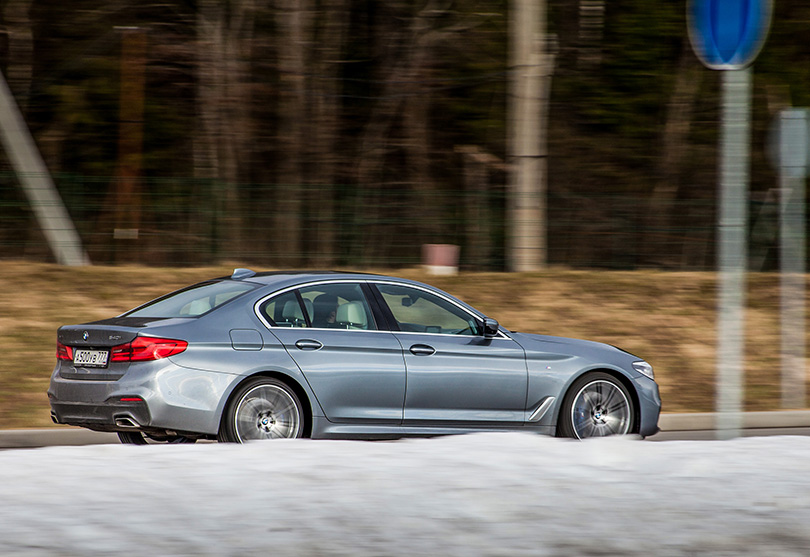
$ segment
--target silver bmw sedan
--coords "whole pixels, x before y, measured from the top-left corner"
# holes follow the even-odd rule
[[[651,365],[639,358],[612,346],[593,342],[508,331],[491,318],[441,290],[414,281],[387,276],[330,272],[286,272],[260,273],[238,268],[232,275],[189,286],[110,319],[79,325],[62,326],[57,333],[57,360],[48,392],[54,422],[103,431],[115,431],[123,443],[182,443],[205,439],[233,442],[296,437],[355,439],[382,439],[489,431],[523,431],[577,438],[625,434],[654,435],[661,404]]]

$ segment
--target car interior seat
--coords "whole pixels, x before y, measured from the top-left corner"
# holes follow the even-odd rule
[[[336,322],[340,328],[353,329],[368,329],[368,324],[367,317],[364,309],[362,303],[358,302],[349,302],[338,306],[336,317]]]

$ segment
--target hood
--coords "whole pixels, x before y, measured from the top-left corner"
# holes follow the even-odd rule
[[[584,356],[593,355],[593,359],[602,360],[623,355],[630,356],[630,354],[614,346],[598,342],[578,339],[526,333],[511,332],[510,336],[528,352],[557,353]]]

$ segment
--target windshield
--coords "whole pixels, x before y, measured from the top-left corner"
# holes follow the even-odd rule
[[[255,288],[256,285],[241,282],[225,281],[201,283],[172,293],[148,303],[125,314],[121,317],[158,317],[162,318],[181,317],[193,317],[201,315]]]

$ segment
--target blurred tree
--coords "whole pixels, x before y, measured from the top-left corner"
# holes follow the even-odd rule
[[[115,27],[138,26],[147,36],[143,130],[141,249],[144,260],[159,263],[241,259],[269,265],[408,265],[418,263],[421,243],[437,241],[462,244],[462,262],[503,267],[504,183],[506,131],[508,0],[171,0],[136,2],[129,0],[0,0],[0,61],[38,143],[94,260],[111,261],[113,210],[121,115],[121,41]],[[697,65],[686,39],[685,0],[549,0],[549,47],[557,49],[548,132],[549,263],[566,265],[712,267],[718,107],[717,76]],[[804,40],[810,7],[806,0],[778,0],[767,43],[755,66],[751,190],[757,212],[777,180],[765,154],[769,124],[779,107],[810,105],[810,42]],[[0,193],[0,240],[10,253],[39,255],[36,228],[19,223],[19,195],[9,187]],[[475,247],[471,217],[489,214],[488,240]],[[465,176],[482,207],[464,201]]]
[[[33,25],[30,12],[33,0],[8,0],[5,5],[3,11],[3,18],[8,44],[8,64],[6,72],[8,82],[11,89],[21,110],[25,113],[27,109],[33,71],[34,56]]]
[[[253,144],[251,109],[250,65],[256,0],[199,0],[197,11],[198,64],[197,69],[199,123],[200,127],[195,148],[195,176],[213,181],[214,188],[212,202],[218,209],[219,243],[217,253],[241,252],[242,247],[243,219],[240,184],[249,174],[249,165]]]

